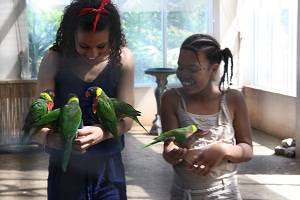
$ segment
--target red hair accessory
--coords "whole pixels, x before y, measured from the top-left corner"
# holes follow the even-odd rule
[[[92,31],[95,32],[96,32],[96,29],[98,21],[99,21],[102,14],[108,14],[110,13],[105,10],[105,6],[109,3],[110,3],[110,0],[102,0],[100,5],[98,9],[92,8],[93,7],[84,8],[80,10],[79,16],[85,15],[91,13],[96,13],[96,16],[93,23],[93,27]]]

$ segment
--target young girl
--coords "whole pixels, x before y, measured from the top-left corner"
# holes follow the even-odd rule
[[[172,89],[165,92],[162,97],[161,112],[162,127],[164,131],[193,124],[197,124],[199,128],[203,130],[204,134],[196,140],[187,142],[190,144],[188,149],[179,147],[172,141],[165,142],[163,156],[167,162],[173,165],[174,171],[174,179],[171,194],[171,200],[181,200],[190,199],[194,200],[211,199],[231,199],[229,200],[241,199],[236,176],[237,163],[250,160],[252,156],[252,144],[251,133],[246,106],[242,94],[238,91],[230,89],[224,90],[224,82],[226,78],[229,85],[232,77],[232,61],[231,64],[231,75],[228,79],[228,62],[232,57],[230,50],[226,48],[222,50],[218,42],[212,36],[201,34],[196,34],[187,38],[183,43],[181,47],[178,62],[177,76],[182,84],[181,88]],[[215,84],[215,78],[217,74],[221,60],[225,61],[224,70],[219,86]]]
[[[45,144],[50,155],[48,185],[48,200],[54,200],[94,200],[98,199],[121,200],[127,199],[124,170],[121,155],[121,151],[124,145],[124,135],[120,136],[123,144],[121,147],[112,137],[111,133],[101,129],[91,111],[92,99],[85,97],[85,91],[92,86],[100,86],[108,96],[115,97],[132,105],[134,101],[133,96],[133,84],[134,70],[132,54],[126,47],[126,41],[121,29],[120,16],[115,6],[108,0],[73,0],[70,5],[65,8],[61,23],[56,36],[56,41],[44,57],[41,64],[38,77],[38,91],[52,88],[55,92],[55,107],[62,107],[66,102],[69,93],[75,93],[79,98],[83,116],[83,127],[79,129],[75,147],[67,170],[64,174],[61,168],[61,161],[62,151],[57,149],[61,149],[61,140],[58,133],[53,130],[45,128],[41,132],[39,140]],[[119,122],[118,127],[120,135],[126,132],[132,127],[132,121],[127,118]]]

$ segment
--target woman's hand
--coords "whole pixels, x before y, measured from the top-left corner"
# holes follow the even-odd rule
[[[202,148],[198,149],[192,149],[188,150],[187,155],[186,153],[185,159],[190,165],[189,164],[189,169],[195,174],[204,176],[208,174],[211,170],[213,168],[221,164],[226,154],[226,144],[221,142],[216,143],[210,144]]]
[[[39,132],[38,134],[34,135],[32,139],[33,141],[38,143],[42,145],[44,145],[50,148],[58,149],[62,149],[63,148],[63,144],[61,136],[57,133],[55,133],[53,129],[47,128],[42,128]]]
[[[163,156],[166,161],[173,165],[180,164],[178,163],[182,162],[185,155],[187,151],[187,149],[178,147],[179,146],[175,145],[173,140],[167,140],[169,141],[165,141],[164,144]]]
[[[82,153],[86,152],[86,149],[102,141],[104,137],[104,133],[102,129],[100,127],[96,126],[85,126],[81,129],[78,129],[78,134],[76,139],[75,140],[75,147],[74,145],[75,150],[76,150]]]

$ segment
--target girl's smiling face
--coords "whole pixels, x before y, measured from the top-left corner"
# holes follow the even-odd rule
[[[181,82],[184,89],[187,93],[192,94],[201,92],[207,88],[211,86],[213,80],[216,72],[217,72],[218,68],[218,64],[210,64],[206,57],[205,53],[201,52],[201,51],[196,54],[192,51],[191,50],[181,49],[180,52],[178,61],[177,76],[180,81]]]
[[[102,61],[108,57],[110,51],[109,36],[109,32],[108,28],[101,31],[94,32],[90,31],[84,31],[80,29],[75,33],[75,48],[78,54],[88,61],[88,62],[92,64],[96,64]]]

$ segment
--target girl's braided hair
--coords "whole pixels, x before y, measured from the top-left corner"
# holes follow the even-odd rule
[[[75,32],[79,29],[86,31],[92,31],[95,27],[95,31],[102,31],[107,27],[109,31],[109,39],[110,49],[109,62],[113,61],[120,65],[121,55],[121,48],[126,46],[126,40],[122,30],[121,25],[120,16],[117,9],[115,5],[109,2],[104,6],[105,12],[101,13],[100,19],[94,27],[93,23],[94,23],[97,12],[91,12],[87,14],[80,15],[81,10],[87,8],[93,8],[98,9],[101,4],[101,2],[106,0],[73,0],[70,5],[65,7],[61,22],[57,32],[55,41],[51,49],[55,51],[61,52],[65,56],[70,57],[76,55],[77,53],[75,49],[75,38],[74,40]]]
[[[210,64],[216,64],[214,63],[220,64],[223,59],[224,63],[224,70],[219,85],[219,89],[221,92],[221,87],[224,87],[225,78],[226,78],[227,84],[231,85],[232,83],[233,71],[233,57],[231,52],[229,48],[224,48],[226,49],[221,50],[220,45],[216,39],[209,35],[205,34],[195,34],[190,36],[182,43],[181,48],[181,49],[185,49],[190,50],[196,54],[197,59],[198,59],[197,52],[201,51],[201,52],[205,53],[206,56]],[[228,62],[230,58],[231,60],[231,68],[230,79],[228,73]]]

